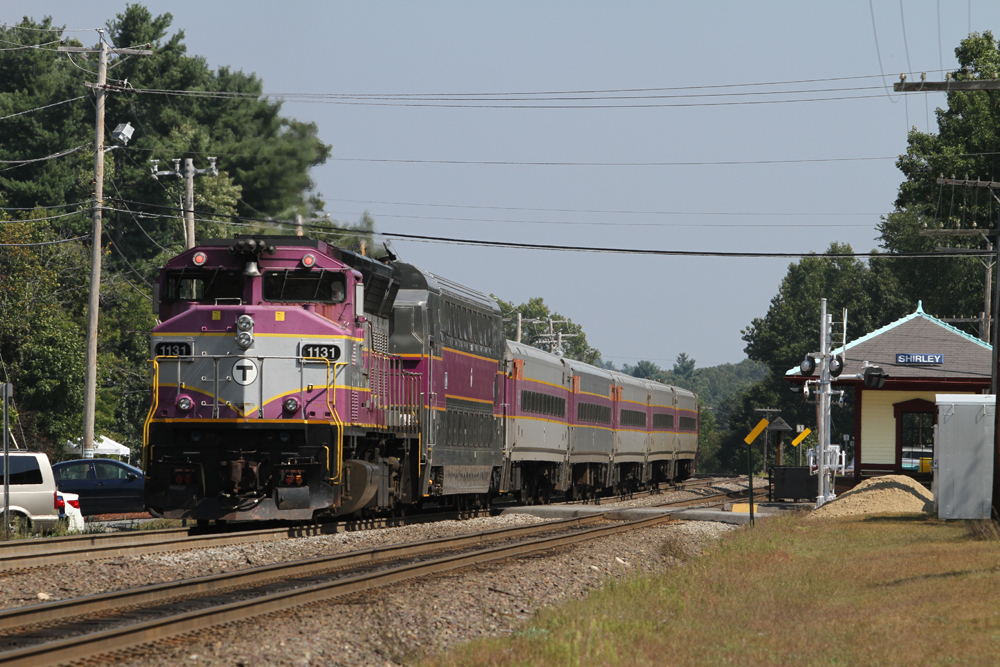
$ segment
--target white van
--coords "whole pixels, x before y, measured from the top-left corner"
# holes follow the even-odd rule
[[[33,452],[16,451],[10,453],[10,512],[12,525],[16,523],[33,532],[45,532],[56,527],[61,518],[58,508],[58,494],[51,466],[46,454]],[[3,480],[4,458],[0,451],[0,512],[3,508]]]

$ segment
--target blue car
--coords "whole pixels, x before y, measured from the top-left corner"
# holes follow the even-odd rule
[[[85,516],[125,513],[145,512],[144,501],[144,475],[139,469],[119,461],[107,459],[83,459],[63,462],[52,465],[56,485],[60,491],[79,495],[80,512]]]

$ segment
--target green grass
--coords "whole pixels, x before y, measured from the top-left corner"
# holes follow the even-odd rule
[[[943,522],[920,515],[903,516],[810,521],[798,516],[774,518],[725,536],[702,557],[658,575],[613,581],[584,599],[559,608],[543,610],[511,637],[475,641],[450,653],[426,658],[427,665],[629,665],[915,665],[994,664],[1000,662],[1000,538],[990,522]]]

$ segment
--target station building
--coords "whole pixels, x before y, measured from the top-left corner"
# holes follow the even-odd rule
[[[864,477],[886,474],[904,474],[929,480],[931,476],[930,463],[933,457],[933,427],[937,420],[935,394],[984,394],[989,392],[991,379],[992,346],[924,312],[919,302],[915,312],[835,350],[834,354],[843,356],[845,364],[843,371],[832,383],[833,391],[852,386],[854,394],[854,420],[853,429],[855,482]],[[883,369],[889,375],[880,389],[867,389],[860,377],[866,361]],[[795,385],[806,381],[798,367],[786,372],[785,380]],[[832,433],[833,444],[840,444],[837,433]]]

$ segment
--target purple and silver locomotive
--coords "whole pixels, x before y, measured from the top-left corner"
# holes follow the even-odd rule
[[[491,297],[400,261],[381,261],[305,237],[257,236],[207,240],[170,260],[161,271],[154,299],[161,322],[152,332],[152,401],[143,434],[147,508],[158,516],[213,521],[256,519],[304,520],[366,511],[383,512],[417,505],[428,497],[442,497],[457,506],[486,503],[492,495],[511,491],[527,502],[545,502],[552,492],[583,496],[674,480],[691,474],[697,442],[697,397],[685,390],[602,370],[505,340],[500,310]]]

